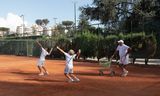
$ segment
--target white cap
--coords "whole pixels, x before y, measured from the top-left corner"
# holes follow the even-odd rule
[[[123,40],[119,40],[118,43],[124,43],[124,41]]]

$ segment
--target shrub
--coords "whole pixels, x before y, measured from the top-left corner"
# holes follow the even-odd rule
[[[76,36],[73,40],[73,45],[75,49],[81,49],[82,50],[81,55],[81,57],[82,55],[84,59],[88,57],[95,57],[96,56],[97,42],[98,37],[96,35],[92,34],[89,32],[83,32],[83,33]]]
[[[132,56],[133,60],[133,64],[136,58],[145,58],[145,64],[149,63],[148,62],[148,59],[153,57],[156,51],[157,45],[156,39],[155,36],[151,35],[147,35],[147,36],[144,34],[136,34],[134,35],[133,33],[132,37],[128,36],[127,36],[123,39],[127,42],[124,42],[132,48],[131,58]]]

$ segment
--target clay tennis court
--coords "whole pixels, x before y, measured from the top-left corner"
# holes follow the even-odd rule
[[[38,76],[38,71],[36,67],[37,58],[31,57],[14,56],[0,55],[0,96],[160,96],[160,66],[151,66],[133,65],[129,65],[128,67],[129,73],[128,77],[120,77],[118,72],[119,72],[118,68],[115,64],[114,66],[118,74],[114,77],[110,77],[109,75],[101,76],[98,75],[98,71],[101,67],[97,63],[91,62],[93,63],[87,62],[75,62],[74,69],[76,74],[81,80],[81,82],[77,83],[67,83],[65,78],[63,74],[65,60],[46,60],[46,67],[48,70],[50,74],[49,76]]]

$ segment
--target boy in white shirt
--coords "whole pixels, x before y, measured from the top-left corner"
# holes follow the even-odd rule
[[[39,76],[48,75],[49,74],[47,70],[44,65],[45,65],[45,57],[48,55],[50,55],[53,49],[52,47],[49,53],[46,51],[48,49],[44,49],[41,44],[37,41],[37,43],[41,48],[41,54],[37,64],[37,66],[39,70],[40,71]],[[43,71],[44,71],[44,72],[43,73]]]
[[[120,61],[119,64],[120,62],[120,67],[122,70],[122,75],[120,76],[124,77],[128,75],[128,71],[126,69],[126,65],[130,64],[129,63],[129,53],[131,49],[129,46],[125,45],[123,40],[119,40],[118,43],[119,44],[117,48],[111,58],[113,58],[116,53],[119,52]]]
[[[57,46],[58,51],[59,50],[65,55],[66,59],[66,65],[64,71],[64,75],[69,79],[68,82],[75,82],[73,81],[79,82],[80,80],[80,79],[76,77],[73,73],[73,60],[77,55],[77,58],[80,54],[80,49],[79,52],[76,54],[74,54],[74,50],[69,50],[69,52],[67,53],[62,50],[62,49]]]

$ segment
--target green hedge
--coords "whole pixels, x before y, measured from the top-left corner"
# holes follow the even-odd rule
[[[69,38],[61,36],[61,37],[54,38],[43,40],[39,40],[42,45],[48,48],[54,47],[52,48],[54,48],[53,52],[51,56],[55,58],[60,58],[65,56],[59,52],[56,48],[56,46],[58,46],[65,50],[66,52],[70,49],[74,49],[76,51],[79,49],[83,50],[82,51],[81,56],[85,59],[88,57],[96,57],[99,59],[105,57],[110,58],[110,57],[113,53],[115,50],[117,46],[117,42],[119,39],[123,39],[125,41],[125,45],[126,44],[132,48],[131,57],[135,59],[136,58],[145,58],[147,62],[148,59],[153,57],[156,52],[157,44],[157,43],[156,39],[154,35],[145,35],[144,33],[124,34],[115,35],[111,35],[104,37],[100,35],[96,35],[89,32],[84,32],[80,34],[78,34],[74,37],[69,39]],[[40,54],[40,49],[36,43],[35,44],[35,40],[0,40],[0,49],[1,47],[0,53],[3,54],[22,55],[26,55],[39,56]]]
[[[84,58],[91,57],[97,57],[99,59],[103,57],[108,57],[108,58],[112,55],[115,50],[117,46],[117,42],[119,39],[123,39],[125,41],[125,45],[126,44],[132,48],[132,52],[131,57],[134,58],[152,58],[154,55],[156,51],[157,43],[156,39],[154,35],[146,35],[143,33],[138,33],[123,35],[124,34],[115,35],[111,35],[104,37],[100,35],[95,35],[88,32],[83,33],[76,36],[73,40],[74,44],[73,43],[74,49],[76,49],[80,48],[82,51],[82,55]]]
[[[73,48],[77,50],[80,49],[82,50],[81,56],[85,59],[85,58],[90,57],[95,57],[96,55],[97,45],[98,43],[97,42],[98,38],[97,35],[92,34],[88,32],[85,33],[81,34],[80,34],[76,36],[73,40]]]
[[[125,43],[131,47],[132,49],[131,58],[133,58],[133,64],[136,58],[145,58],[145,64],[149,63],[148,62],[148,59],[153,58],[156,52],[157,46],[157,42],[155,36],[153,34],[149,35],[145,35],[144,33],[139,33],[135,34],[131,35],[132,34],[126,35],[124,37]]]

